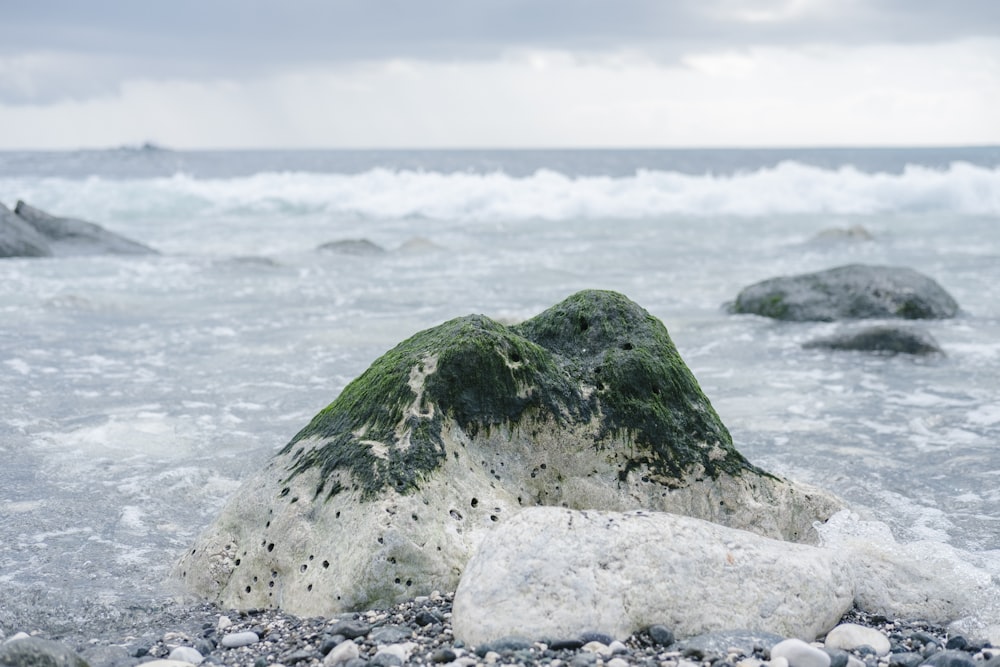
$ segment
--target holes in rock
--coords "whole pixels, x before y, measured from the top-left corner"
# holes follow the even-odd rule
[[[395,565],[397,561],[396,561],[395,557],[389,557],[388,560],[389,563]]]
[[[248,595],[251,591],[251,587],[248,585],[247,587],[246,585],[245,591]]]
[[[274,586],[274,582],[272,579],[268,584],[269,588],[273,588]]]
[[[412,580],[410,580],[408,579],[405,583],[406,586],[408,587],[412,585]]]
[[[328,560],[324,560],[322,563],[322,567],[325,569],[328,569],[330,565],[329,561]]]
[[[192,555],[194,555],[196,553],[196,549],[192,549],[191,554]]]
[[[411,517],[413,521],[419,521],[419,518],[417,514],[411,514]]]
[[[515,351],[510,356],[510,360],[514,363],[520,363],[522,360],[520,354]]]
[[[384,544],[384,540],[382,536],[378,536],[377,540],[379,544]]]
[[[454,519],[460,521],[464,518],[463,517],[460,512],[454,509],[453,509],[451,510],[450,511],[450,516]]]
[[[395,578],[394,581],[394,583],[398,585],[399,584],[401,583],[401,579],[399,578]]]
[[[280,497],[285,497],[290,491],[290,487],[285,487],[280,491],[279,496]]]
[[[241,559],[239,558],[238,557],[235,561],[235,566],[237,566],[238,567],[241,563]]]
[[[182,578],[186,578],[186,571],[183,571],[182,574]]]
[[[473,497],[471,500],[471,505],[473,508],[477,507],[479,502],[477,498]]]
[[[453,452],[453,456],[456,461],[460,460],[459,459],[459,455],[458,452]]]
[[[305,573],[308,567],[308,565],[307,564],[302,564],[300,567],[300,572]]]
[[[314,555],[310,555],[308,558],[309,562],[310,561],[314,560]]]
[[[495,515],[490,515],[490,519],[492,522],[496,522],[498,521],[498,517]]]
[[[601,382],[597,382],[595,386],[595,388],[599,391],[603,391],[605,387],[603,383]]]
[[[272,552],[275,546],[273,542],[267,545],[267,550],[268,552]]]
[[[309,584],[307,587],[307,591],[310,592],[311,592],[313,588],[313,584]]]
[[[265,527],[268,528],[269,528],[271,523],[270,520],[266,522]]]
[[[652,389],[652,393],[655,395],[659,395],[660,393],[660,388],[656,386],[653,386]]]
[[[252,579],[253,583],[257,583],[258,582],[258,578],[255,574]]]
[[[621,349],[627,351],[633,350],[634,348],[633,344],[629,342],[626,342],[621,345]]]
[[[290,503],[294,503],[298,502],[299,498],[300,497],[296,496],[291,498]]]
[[[589,328],[589,324],[586,319],[581,319],[579,322],[579,329],[582,333],[583,332],[587,331]]]
[[[544,470],[545,469],[547,469],[547,464],[545,463],[541,463],[539,467]]]
[[[339,511],[338,510],[335,514],[335,518],[339,519],[340,517],[341,512]]]

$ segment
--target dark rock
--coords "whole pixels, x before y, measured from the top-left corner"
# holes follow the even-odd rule
[[[488,643],[484,643],[476,647],[475,652],[479,657],[485,656],[488,652],[493,651],[499,653],[522,650],[533,647],[533,642],[527,638],[510,636],[512,637],[504,637]]]
[[[282,664],[289,665],[307,661],[318,660],[322,659],[322,655],[314,651],[302,649],[293,651],[290,653],[282,655],[278,661]]]
[[[674,643],[675,637],[672,631],[663,625],[658,624],[650,626],[647,630],[647,633],[654,643],[664,647],[668,647]]]
[[[947,640],[945,647],[946,649],[965,650],[969,647],[969,641],[964,637],[960,635],[954,635]]]
[[[367,663],[372,667],[400,667],[403,663],[399,656],[389,653],[378,653]]]
[[[406,640],[412,636],[413,632],[410,628],[396,625],[385,625],[373,629],[370,634],[370,639],[377,644],[392,644],[401,642]]]
[[[838,649],[828,649],[824,648],[823,650],[829,655],[831,660],[830,667],[846,667],[850,655],[845,651]]]
[[[449,648],[442,648],[435,651],[431,654],[431,662],[436,663],[449,663],[455,661],[457,658],[455,651]]]
[[[673,646],[673,650],[683,652],[691,648],[696,648],[700,650],[706,655],[726,655],[731,647],[735,649],[742,655],[752,656],[756,650],[763,650],[769,652],[774,645],[786,638],[776,634],[743,630],[733,630],[707,633],[679,641]]]
[[[918,631],[910,634],[909,639],[916,645],[922,646],[927,645],[940,645],[939,640],[932,635],[927,633]]]
[[[921,654],[912,652],[903,652],[899,653],[892,653],[889,657],[889,667],[917,667],[926,659]]]
[[[136,658],[130,655],[128,650],[124,647],[115,645],[95,645],[81,648],[80,653],[81,658],[88,664],[101,667],[131,667],[139,662]]]
[[[62,256],[81,255],[112,254],[145,255],[158,253],[150,247],[109,231],[94,223],[72,218],[57,217],[28,205],[22,201],[18,201],[14,211],[16,215],[30,225],[47,240],[54,255]]]
[[[331,635],[340,635],[347,639],[353,639],[367,636],[371,631],[371,626],[359,620],[343,620],[335,623],[327,628],[327,632]]]
[[[347,639],[345,636],[339,634],[335,635],[326,634],[321,637],[318,648],[321,654],[325,656],[327,654],[335,647]]]
[[[579,639],[555,639],[546,642],[550,650],[554,651],[571,650],[579,650],[585,643]]]
[[[414,620],[417,625],[422,627],[436,623],[440,623],[442,620],[438,615],[433,612],[426,610],[422,610],[415,616]]]
[[[384,254],[387,250],[367,239],[344,239],[321,244],[317,249],[321,251],[332,252],[350,255],[363,255],[367,256]]]
[[[0,665],[7,667],[88,667],[88,663],[78,654],[69,647],[59,642],[35,637],[31,637],[7,642],[0,645]]]
[[[885,354],[903,354],[920,355],[943,354],[942,350],[930,334],[915,329],[892,326],[875,326],[858,331],[850,332],[815,340],[804,344],[804,348],[821,348],[837,350],[875,352]]]
[[[781,320],[800,321],[832,321],[848,319],[897,318],[908,319],[934,319],[954,317],[959,308],[954,299],[932,279],[909,268],[862,265],[848,265],[814,273],[774,278],[749,286],[741,291],[731,309],[735,313],[755,314]]]
[[[930,667],[975,667],[975,663],[971,655],[963,651],[953,650],[945,650],[934,653],[921,664]]]
[[[32,226],[18,216],[4,205],[0,203],[0,258],[19,257],[47,257],[53,254],[47,239]]]

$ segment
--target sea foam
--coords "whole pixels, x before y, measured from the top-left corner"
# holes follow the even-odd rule
[[[564,220],[578,218],[645,218],[666,215],[711,216],[764,216],[768,215],[914,213],[948,212],[970,215],[1000,214],[1000,170],[955,161],[946,170],[909,165],[900,174],[865,172],[849,166],[830,170],[786,160],[772,167],[723,175],[692,175],[677,172],[639,169],[631,177],[573,176],[543,168],[528,176],[517,177],[501,172],[481,173],[396,170],[377,168],[359,174],[271,172],[233,178],[198,179],[182,173],[169,177],[119,180],[97,177],[75,180],[60,178],[32,179],[0,178],[0,200],[12,204],[18,197],[63,214],[79,214],[110,221],[136,216],[174,218],[181,216],[291,216],[315,214],[343,214],[369,218],[421,218],[494,221],[516,219]]]

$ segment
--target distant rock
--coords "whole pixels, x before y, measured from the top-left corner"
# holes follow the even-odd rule
[[[802,347],[838,350],[871,352],[890,355],[895,354],[926,355],[944,354],[936,340],[929,333],[911,328],[883,325],[865,328],[857,331],[852,331],[818,339],[805,343]]]
[[[540,507],[525,509],[488,534],[466,568],[455,595],[452,620],[455,637],[473,646],[499,637],[530,632],[533,637],[573,636],[590,629],[622,639],[652,624],[661,622],[683,638],[734,628],[789,637],[815,637],[828,631],[851,607],[855,596],[847,569],[834,550],[780,541],[688,517],[652,512],[611,513]]]
[[[380,255],[386,253],[384,248],[367,239],[344,239],[329,242],[322,244],[317,249],[321,251],[352,255]]]
[[[854,264],[813,273],[773,278],[747,287],[740,292],[731,308],[732,312],[760,315],[781,320],[802,321],[831,321],[847,319],[896,318],[911,319],[933,319],[953,317],[959,309],[955,300],[931,278],[907,268]]]
[[[14,213],[46,239],[54,255],[61,256],[114,254],[158,254],[152,248],[109,231],[94,223],[72,218],[57,217],[28,205],[22,201],[18,201]]]
[[[0,258],[21,257],[47,257],[53,254],[47,239],[43,236],[32,226],[19,217],[0,202]]]
[[[677,352],[664,325],[626,297],[613,292],[585,290],[522,323],[508,327],[479,314],[460,318],[416,334],[377,360],[232,497],[222,513],[178,563],[175,574],[191,590],[228,608],[279,607],[300,615],[328,614],[389,604],[436,590],[453,590],[482,535],[524,506],[543,505],[620,510],[644,508],[680,513],[791,540],[818,540],[813,525],[840,509],[840,502],[824,492],[775,477],[751,465],[733,446],[731,437]]]
[[[439,251],[443,249],[442,246],[436,244],[427,238],[421,237],[412,237],[403,242],[397,249],[398,252],[411,253],[422,253]]]
[[[869,241],[874,240],[874,235],[862,225],[854,225],[844,228],[830,228],[822,230],[814,237],[813,241]]]

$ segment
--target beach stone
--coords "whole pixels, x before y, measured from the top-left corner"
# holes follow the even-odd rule
[[[642,511],[619,513],[539,507],[525,509],[492,531],[469,562],[455,595],[452,618],[454,637],[473,645],[529,630],[541,636],[569,636],[592,629],[623,640],[656,619],[670,624],[677,636],[686,637],[737,627],[787,636],[815,637],[828,631],[852,606],[855,591],[837,552],[807,545],[784,542],[693,518]]]
[[[944,650],[936,653],[925,660],[922,664],[928,667],[975,667],[976,664],[971,655],[963,651],[953,650]]]
[[[378,359],[233,496],[217,518],[181,558],[173,573],[189,589],[227,608],[279,607],[301,616],[332,615],[346,611],[386,606],[437,590],[454,590],[466,563],[485,534],[525,506],[547,505],[620,511],[643,508],[684,514],[793,541],[816,541],[814,526],[843,506],[833,495],[774,476],[754,466],[734,448],[730,435],[679,354],[663,324],[631,300],[615,292],[588,290],[574,295],[525,322],[509,326],[480,315],[461,317],[414,335]]]
[[[829,667],[831,662],[830,655],[798,638],[790,638],[782,641],[773,646],[770,653],[772,660],[776,658],[783,658],[787,660],[790,667]]]
[[[903,652],[899,653],[891,653],[889,656],[889,667],[917,667],[926,659],[921,654],[913,652]]]
[[[351,640],[345,640],[333,648],[325,657],[323,661],[324,667],[333,667],[341,665],[360,656],[360,652],[359,648],[355,642]]]
[[[910,268],[854,264],[812,273],[772,278],[746,287],[740,292],[731,308],[734,313],[756,314],[781,320],[802,321],[826,321],[879,318],[934,319],[955,317],[959,308],[955,300],[934,280]]]
[[[803,348],[872,352],[884,354],[902,354],[919,355],[944,354],[937,342],[929,333],[911,328],[883,325],[821,338],[805,343]]]
[[[353,639],[366,636],[370,633],[372,629],[370,625],[364,622],[356,620],[343,620],[335,623],[327,628],[327,632],[332,635],[340,635],[348,639]],[[403,635],[399,638],[402,638],[409,635]]]
[[[53,254],[47,239],[29,224],[0,202],[0,258],[21,257],[47,257]]]
[[[410,628],[404,626],[390,625],[378,627],[371,631],[371,640],[377,644],[389,644],[398,643],[412,636],[413,632]]]
[[[654,643],[660,646],[667,647],[673,644],[675,640],[673,632],[665,626],[659,624],[655,624],[647,628],[647,633]]]
[[[221,639],[220,644],[225,648],[234,648],[251,645],[259,642],[259,636],[256,632],[246,631],[244,632],[238,632],[225,635]]]
[[[827,634],[824,643],[827,648],[850,651],[863,646],[871,646],[879,657],[889,654],[891,647],[889,639],[879,630],[852,623],[845,623],[837,626]]]
[[[166,659],[156,659],[150,661],[139,663],[144,667],[194,667],[193,664],[185,661]]]
[[[204,659],[203,655],[193,647],[181,646],[172,650],[168,657],[169,660],[173,660],[190,663],[194,665],[200,664]]]
[[[112,254],[143,255],[158,254],[154,249],[120,235],[113,233],[94,223],[72,218],[58,217],[31,206],[22,201],[17,201],[14,213],[37,231],[40,235],[46,239],[53,255],[62,256]]]
[[[0,665],[7,667],[88,667],[88,663],[77,653],[68,646],[60,642],[36,637],[28,637],[7,641],[0,645]]]

